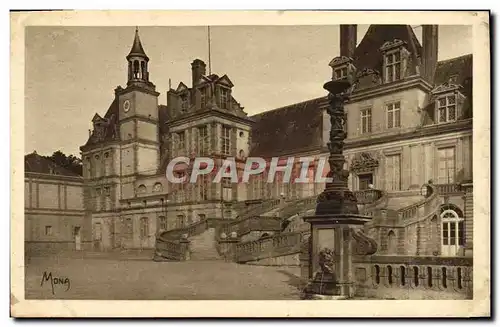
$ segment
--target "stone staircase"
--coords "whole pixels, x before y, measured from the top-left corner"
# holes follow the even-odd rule
[[[189,247],[190,251],[190,260],[196,260],[200,261],[205,260],[220,260],[221,258],[218,253],[216,249],[215,238],[215,228],[209,228],[204,232],[198,235],[193,236],[189,238],[190,243]]]
[[[393,196],[389,197],[387,204],[384,208],[391,210],[399,210],[399,209],[407,207],[424,199],[424,196],[420,195],[409,195],[405,196],[398,196],[400,197]]]

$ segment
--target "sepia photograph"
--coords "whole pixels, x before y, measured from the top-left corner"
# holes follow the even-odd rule
[[[478,21],[490,22],[487,13],[476,13],[468,24],[449,15],[442,25],[436,15],[419,23],[385,23],[361,17],[337,24],[334,18],[313,23],[273,24],[270,13],[260,23],[258,13],[252,14],[253,23],[217,24],[217,20],[179,24],[144,23],[144,19],[105,23],[30,24],[18,28],[24,80],[19,83],[24,104],[19,124],[25,135],[17,140],[19,168],[25,172],[13,188],[19,202],[11,236],[21,268],[14,302],[57,300],[102,300],[113,301],[186,300],[249,300],[296,301],[294,305],[372,303],[412,303],[448,303],[448,308],[489,298],[489,252],[477,252],[489,245],[489,176],[483,172],[489,163],[489,134],[476,135],[489,129],[489,70],[485,57],[490,45],[477,50]],[[473,188],[488,189],[480,204]],[[489,38],[487,24],[480,34]],[[26,308],[18,314],[30,316]],[[87,316],[83,311],[71,315]]]

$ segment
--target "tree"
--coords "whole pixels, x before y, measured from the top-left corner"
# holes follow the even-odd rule
[[[82,175],[82,162],[81,158],[79,158],[73,155],[66,156],[62,151],[59,150],[55,152],[50,156],[46,157],[48,159],[52,161],[56,164],[69,170],[79,175]]]

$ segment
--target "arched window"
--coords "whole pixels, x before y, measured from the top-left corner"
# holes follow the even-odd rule
[[[380,267],[377,265],[375,265],[375,280],[376,284],[379,284],[380,282]]]
[[[464,221],[462,212],[457,206],[450,204],[444,205],[441,209],[442,238],[442,254],[445,256],[457,256],[459,249],[463,247],[465,242],[464,239]]]
[[[142,184],[138,186],[137,191],[138,194],[146,193],[147,189],[145,185]]]
[[[397,241],[395,233],[391,230],[388,234],[388,254],[396,254],[397,252]]]
[[[144,78],[146,71],[145,62],[143,61],[141,61],[141,74],[140,78],[144,79]]]
[[[404,266],[400,266],[400,274],[401,282],[401,286],[405,286],[406,282],[406,275],[405,268]]]
[[[459,266],[459,268],[457,268],[457,287],[460,289],[462,289],[462,270]]]
[[[413,274],[414,284],[417,288],[419,285],[419,271],[418,267],[414,266],[413,269]]]
[[[135,60],[134,63],[133,78],[139,78],[139,61],[137,60]]]
[[[387,268],[388,280],[389,285],[392,285],[393,281],[393,275],[392,266],[388,265],[390,266],[385,267]]]
[[[441,244],[439,232],[439,224],[437,215],[433,216],[433,217],[430,222],[430,234],[429,238],[430,244],[430,250],[431,250],[429,254],[436,255],[438,255]]]
[[[432,281],[432,267],[427,267],[427,281],[428,287],[432,287],[433,286]]]
[[[447,272],[446,267],[442,267],[442,274],[441,275],[442,279],[442,284],[444,288],[447,288]]]

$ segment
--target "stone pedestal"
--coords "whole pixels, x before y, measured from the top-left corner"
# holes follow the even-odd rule
[[[314,295],[337,296],[344,298],[352,298],[354,295],[354,274],[352,264],[353,248],[352,250],[353,229],[369,221],[372,217],[366,217],[361,215],[349,214],[338,214],[336,215],[326,215],[306,217],[303,219],[311,224],[312,247],[310,257],[313,273],[313,277],[309,283],[305,291],[307,293],[306,298],[310,298]]]

